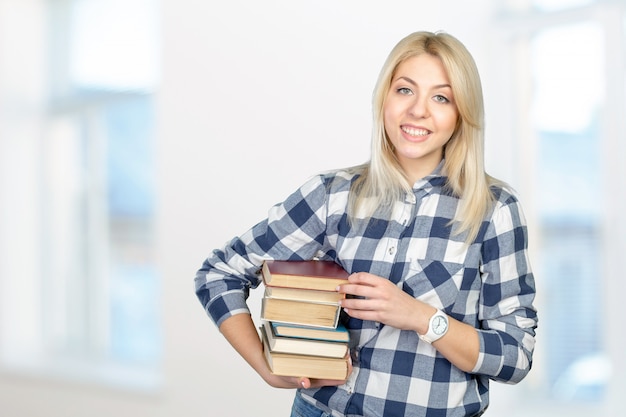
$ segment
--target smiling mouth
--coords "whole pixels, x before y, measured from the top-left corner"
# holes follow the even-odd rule
[[[404,126],[401,126],[401,130],[411,136],[416,137],[420,137],[428,135],[431,133],[429,130],[412,128]]]

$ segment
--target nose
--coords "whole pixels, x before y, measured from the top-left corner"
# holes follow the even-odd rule
[[[429,115],[428,103],[426,97],[415,96],[415,98],[409,109],[410,115],[417,118],[427,118]]]

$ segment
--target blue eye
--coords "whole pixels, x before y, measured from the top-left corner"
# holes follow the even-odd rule
[[[442,95],[437,95],[432,98],[437,102],[442,103],[449,103],[450,101],[449,99]]]
[[[406,95],[410,95],[413,93],[412,90],[406,87],[401,87],[396,90],[396,91],[401,94]]]

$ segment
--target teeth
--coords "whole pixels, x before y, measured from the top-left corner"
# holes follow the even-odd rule
[[[407,127],[402,127],[401,129],[406,133],[412,136],[424,136],[429,134],[429,131],[424,129],[415,129]]]

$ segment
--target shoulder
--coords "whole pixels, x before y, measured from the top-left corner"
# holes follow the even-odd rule
[[[525,229],[526,225],[526,220],[523,211],[522,205],[519,198],[519,194],[511,187],[504,183],[492,184],[490,188],[494,199],[493,209],[490,216],[490,222],[497,232],[501,233],[505,231],[517,230],[519,228]]]
[[[357,180],[362,174],[363,168],[359,166],[356,167],[344,168],[321,173],[316,176],[316,181],[319,181],[327,190],[329,194],[333,194],[343,192],[349,192],[355,180]]]
[[[495,201],[496,205],[500,205],[519,204],[519,195],[512,187],[505,183],[498,182],[490,185],[490,190]]]
[[[317,201],[316,205],[322,204],[322,202],[339,199],[345,199],[350,192],[352,184],[359,175],[358,170],[351,168],[345,168],[319,173],[311,177],[302,184],[286,201],[286,203],[297,204],[303,200],[311,203]]]

